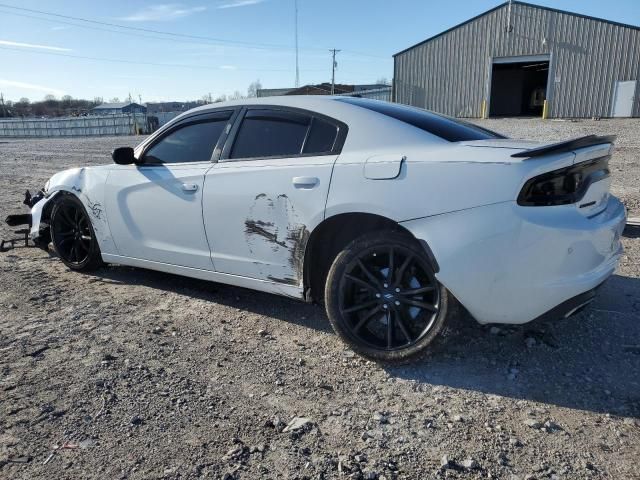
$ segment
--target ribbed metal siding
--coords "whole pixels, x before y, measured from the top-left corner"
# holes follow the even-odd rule
[[[640,31],[607,22],[515,3],[512,6],[512,33],[506,33],[508,8],[504,6],[423,44],[395,56],[395,98],[397,102],[418,106],[453,116],[481,117],[483,99],[489,99],[492,58],[518,56],[549,54],[551,58],[548,91],[549,111],[550,117],[574,117],[611,116],[615,81],[640,80]],[[640,83],[638,83],[632,115],[640,117]]]

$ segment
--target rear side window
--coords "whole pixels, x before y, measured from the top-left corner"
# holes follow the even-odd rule
[[[188,124],[173,131],[165,136],[145,153],[144,157],[145,163],[171,163],[202,162],[211,160],[213,151],[231,115],[221,115],[219,118]]]
[[[249,110],[245,116],[236,137],[230,158],[242,158],[299,155],[301,151],[311,119],[309,116],[289,112],[272,110]]]
[[[441,115],[425,110],[414,107],[398,104],[354,97],[344,97],[336,100],[348,103],[380,113],[418,128],[450,142],[492,139],[505,137],[495,132],[477,126],[473,124]]]
[[[230,155],[231,159],[271,157],[286,157],[330,153],[334,146],[338,132],[338,127],[330,122],[314,116],[290,111],[267,109],[255,109],[247,112],[240,126]]]
[[[328,152],[332,151],[334,145],[337,137],[338,129],[336,125],[316,117],[314,117],[311,124],[310,131],[305,144],[303,153],[307,154]]]

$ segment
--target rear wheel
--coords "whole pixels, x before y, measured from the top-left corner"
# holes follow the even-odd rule
[[[325,303],[330,321],[337,334],[358,353],[372,359],[387,362],[405,362],[419,357],[434,340],[443,328],[447,314],[448,292],[437,280],[427,255],[417,242],[409,236],[393,232],[382,232],[363,236],[355,240],[338,255],[330,268],[325,289]]]
[[[76,197],[71,195],[64,195],[54,204],[51,215],[50,229],[53,246],[63,263],[73,270],[84,271],[96,269],[102,265],[101,254],[90,219],[80,200]]]

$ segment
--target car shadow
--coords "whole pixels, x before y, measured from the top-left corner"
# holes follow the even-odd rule
[[[234,286],[149,270],[123,266],[112,265],[93,272],[89,272],[84,275],[100,279],[105,282],[111,283],[143,285],[147,287],[185,295],[197,299],[214,302],[221,305],[232,307],[253,313],[272,317],[319,331],[334,334],[332,330],[322,307],[293,299]]]
[[[419,384],[439,385],[571,408],[640,418],[640,294],[640,279],[614,275],[602,287],[595,301],[580,313],[565,319],[538,321],[518,326],[497,325],[483,326],[464,315],[449,331],[445,343],[420,363],[386,369],[390,375],[415,381]]]
[[[571,408],[640,418],[640,294],[640,279],[614,275],[604,284],[594,302],[583,311],[569,318],[528,323],[524,325],[480,325],[464,313],[447,329],[445,341],[423,360],[406,366],[383,367],[393,377],[411,380],[420,385],[438,385]],[[278,296],[227,285],[131,267],[109,266],[89,275],[107,282],[142,285],[228,306],[277,319],[326,333],[333,333],[322,307]]]

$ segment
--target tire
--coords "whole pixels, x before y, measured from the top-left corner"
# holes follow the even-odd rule
[[[100,250],[90,218],[80,200],[72,195],[64,195],[57,200],[52,209],[50,224],[51,239],[55,250],[62,261],[68,268],[78,271],[89,271],[97,269],[103,265]]]
[[[379,362],[399,364],[415,360],[427,353],[431,345],[443,329],[447,317],[450,294],[436,279],[430,261],[423,248],[410,236],[395,232],[386,231],[363,235],[353,241],[337,255],[329,271],[325,287],[325,305],[331,325],[344,342],[360,355]]]

